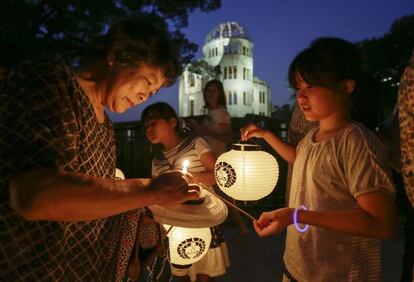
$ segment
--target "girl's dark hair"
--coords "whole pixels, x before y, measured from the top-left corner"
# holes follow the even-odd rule
[[[355,81],[355,87],[353,93],[348,96],[346,107],[348,107],[351,118],[355,120],[363,123],[370,128],[375,128],[379,122],[379,111],[378,105],[372,105],[379,101],[378,97],[370,96],[373,91],[369,91],[368,87],[373,81],[368,74],[363,72],[363,58],[361,50],[354,44],[343,39],[331,37],[322,37],[313,41],[310,46],[298,54],[289,67],[289,83],[292,88],[297,89],[297,82],[296,78],[298,74],[308,84],[327,88],[337,93],[341,82],[349,79]]]
[[[141,118],[141,122],[145,127],[145,124],[150,122],[150,121],[158,119],[162,119],[169,120],[173,118],[177,121],[176,130],[177,135],[181,137],[185,137],[189,134],[184,129],[183,131],[183,126],[181,125],[183,121],[179,119],[174,109],[168,104],[164,102],[158,102],[150,105],[145,108],[142,113]]]
[[[110,53],[117,63],[128,68],[131,67],[136,67],[143,63],[153,67],[157,67],[161,68],[166,79],[165,86],[172,85],[181,71],[182,67],[179,61],[179,55],[178,46],[170,34],[166,23],[162,18],[154,14],[140,14],[142,15],[126,18],[112,25],[107,34],[97,37],[81,59],[85,61],[100,58],[106,58]]]
[[[218,100],[218,105],[220,105],[226,108],[226,98],[223,85],[221,81],[215,79],[207,82],[203,90],[203,95],[204,101],[205,103],[204,108],[208,108],[206,97],[206,90],[210,85],[215,84],[217,87],[219,91]]]

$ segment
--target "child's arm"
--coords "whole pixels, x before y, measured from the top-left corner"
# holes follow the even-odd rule
[[[296,155],[296,147],[284,141],[280,138],[276,136],[269,131],[258,127],[254,124],[250,124],[245,127],[241,129],[241,137],[242,141],[246,141],[248,139],[252,137],[263,138],[279,155],[289,163],[293,163],[295,159]]]
[[[298,222],[302,224],[306,224],[344,233],[351,235],[372,237],[382,239],[389,239],[395,236],[398,228],[397,210],[395,205],[394,198],[382,192],[373,192],[362,195],[357,198],[358,207],[352,210],[334,211],[308,211],[300,210],[298,213]],[[254,222],[254,226],[257,233],[261,236],[267,236],[271,234],[276,234],[282,231],[288,226],[293,223],[293,218],[294,208],[283,208],[271,212],[263,213],[257,222]]]
[[[214,173],[214,168],[216,160],[216,158],[213,152],[209,151],[204,153],[200,156],[200,160],[206,171],[202,172],[191,172],[193,178],[193,182],[196,183],[202,183],[206,185],[215,185],[216,183]]]

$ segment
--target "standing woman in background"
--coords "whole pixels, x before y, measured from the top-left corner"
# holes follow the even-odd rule
[[[196,133],[207,141],[217,157],[227,151],[227,144],[232,143],[232,137],[231,118],[229,113],[226,108],[226,100],[223,85],[219,80],[209,80],[204,88],[203,95],[207,112],[207,113],[201,125],[192,121],[192,126]]]
[[[232,137],[231,118],[229,113],[226,108],[226,100],[223,85],[219,80],[211,80],[206,83],[203,93],[207,114],[204,119],[201,125],[194,122],[191,123],[193,129],[198,135],[203,137],[208,143],[217,157],[227,151],[227,144],[232,143]],[[233,222],[238,226],[239,230],[235,237],[233,239],[237,241],[248,235],[248,227],[242,219],[240,215],[236,210],[229,208],[229,214]],[[219,193],[223,196],[225,194]]]

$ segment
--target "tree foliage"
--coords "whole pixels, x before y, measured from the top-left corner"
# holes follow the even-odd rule
[[[146,12],[155,13],[163,17],[169,25],[174,38],[179,42],[183,62],[189,62],[193,57],[198,46],[187,39],[180,29],[188,25],[188,14],[198,8],[205,12],[213,11],[221,6],[221,0],[2,0],[0,4],[0,65],[9,68],[24,60],[49,51],[57,51],[71,60],[83,48],[92,36],[105,32],[110,24],[120,18]]]
[[[188,66],[188,70],[193,73],[195,73],[201,75],[206,75],[210,78],[218,78],[219,74],[220,74],[220,70],[219,66],[214,67],[209,64],[205,61],[205,60],[201,59],[199,60],[195,60],[191,62]]]
[[[389,31],[381,37],[365,40],[359,43],[365,56],[366,66],[366,71],[371,74],[376,82],[376,88],[371,90],[377,92],[373,95],[376,95],[380,97],[385,117],[392,111],[397,99],[398,87],[401,76],[407,64],[411,54],[414,49],[414,15],[401,17],[393,22]]]

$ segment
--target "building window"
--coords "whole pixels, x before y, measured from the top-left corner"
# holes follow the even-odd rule
[[[227,79],[227,68],[225,65],[224,70],[224,75],[223,79]]]
[[[237,93],[235,90],[233,98],[233,104],[236,105],[237,105]]]
[[[228,68],[228,78],[231,79],[232,79],[232,68],[230,65]]]
[[[228,54],[238,54],[239,52],[239,44],[234,42],[232,43],[230,43],[227,47],[226,49],[225,47],[225,53]]]
[[[260,91],[259,94],[259,103],[265,103],[265,92],[264,91]]]
[[[247,79],[246,78],[246,69],[247,68],[243,67],[243,80]]]
[[[245,55],[246,55],[246,48],[244,45],[242,48],[242,54]]]
[[[247,104],[246,99],[246,92],[243,92],[243,105],[246,105]]]
[[[194,100],[190,100],[190,116],[194,116]]]
[[[233,78],[236,79],[237,79],[237,67],[235,64],[233,67]]]
[[[232,94],[233,93],[229,92],[228,97],[228,104],[231,105],[232,105]]]
[[[218,56],[218,48],[216,46],[215,51],[215,55]]]
[[[190,73],[189,72],[188,79],[190,88],[191,86],[192,88],[195,84],[194,74]]]

